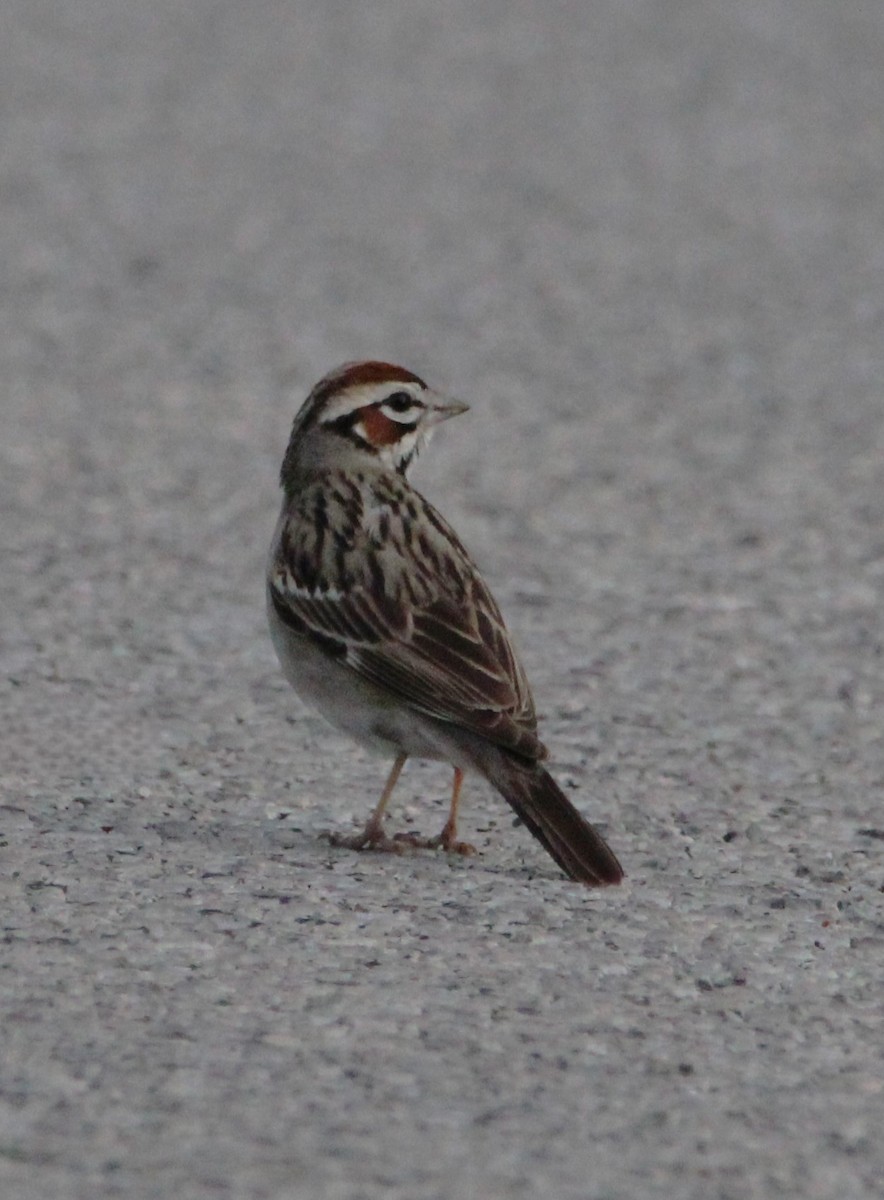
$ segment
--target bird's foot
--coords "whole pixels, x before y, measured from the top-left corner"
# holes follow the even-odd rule
[[[422,837],[418,832],[399,832],[390,837],[385,832],[381,821],[369,820],[362,830],[352,835],[329,832],[326,836],[331,846],[359,851],[366,850],[399,854],[420,849],[441,849],[448,853],[471,857],[477,854],[475,846],[456,839],[456,829],[447,822],[440,834],[434,837]]]
[[[405,848],[398,840],[389,837],[385,832],[381,821],[369,820],[362,830],[352,835],[346,835],[338,833],[331,833],[327,835],[330,845],[337,848],[344,848],[358,851],[369,850],[381,852],[402,853]]]
[[[477,852],[475,847],[469,843],[461,841],[456,838],[456,828],[452,828],[448,822],[438,836],[425,838],[416,833],[401,833],[394,835],[394,841],[406,844],[409,848],[420,849],[443,849],[446,853],[457,854],[464,856],[475,856]]]

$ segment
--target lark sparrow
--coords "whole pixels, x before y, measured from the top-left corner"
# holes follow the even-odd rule
[[[402,849],[404,845],[430,845],[469,854],[473,848],[457,840],[457,812],[464,772],[476,771],[488,779],[568,876],[587,885],[617,884],[624,873],[604,839],[577,811],[541,764],[548,754],[538,737],[533,697],[495,600],[455,532],[407,480],[407,470],[436,425],[468,408],[435,392],[410,371],[381,361],[343,365],[318,382],[295,418],[280,475],[284,498],[269,558],[267,592],[270,631],[284,673],[301,697],[362,744],[394,759],[382,796],[363,830],[352,837],[333,836],[332,843],[353,848]],[[454,767],[449,817],[436,839],[388,838],[383,829],[384,812],[405,762],[409,756],[441,760]]]

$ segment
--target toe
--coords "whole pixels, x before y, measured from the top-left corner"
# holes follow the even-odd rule
[[[471,844],[466,842],[454,840],[448,844],[442,843],[443,849],[447,852],[461,855],[467,857],[477,855],[477,849]]]

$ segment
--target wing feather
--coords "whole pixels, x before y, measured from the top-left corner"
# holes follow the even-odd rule
[[[301,635],[315,638],[363,678],[392,693],[422,713],[470,731],[535,760],[546,754],[537,736],[534,704],[526,677],[516,655],[498,607],[465,548],[441,516],[403,480],[381,475],[363,482],[357,495],[330,478],[320,479],[289,501],[281,516],[269,576],[270,593],[280,617]],[[334,553],[326,552],[330,542],[312,518],[316,508],[314,488],[321,488],[326,496],[329,526],[334,530]]]

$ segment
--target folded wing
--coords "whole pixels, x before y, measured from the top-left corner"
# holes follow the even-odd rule
[[[422,497],[408,489],[408,508],[385,479],[385,490],[360,499],[360,520],[353,520],[353,497],[348,497],[349,524],[330,512],[329,531],[317,530],[315,521],[300,520],[297,506],[283,516],[269,583],[271,599],[281,619],[300,635],[314,639],[363,678],[392,693],[422,713],[470,731],[533,761],[546,755],[536,733],[536,717],[530,689],[494,599],[453,531]],[[310,495],[300,497],[297,504],[312,513]]]

